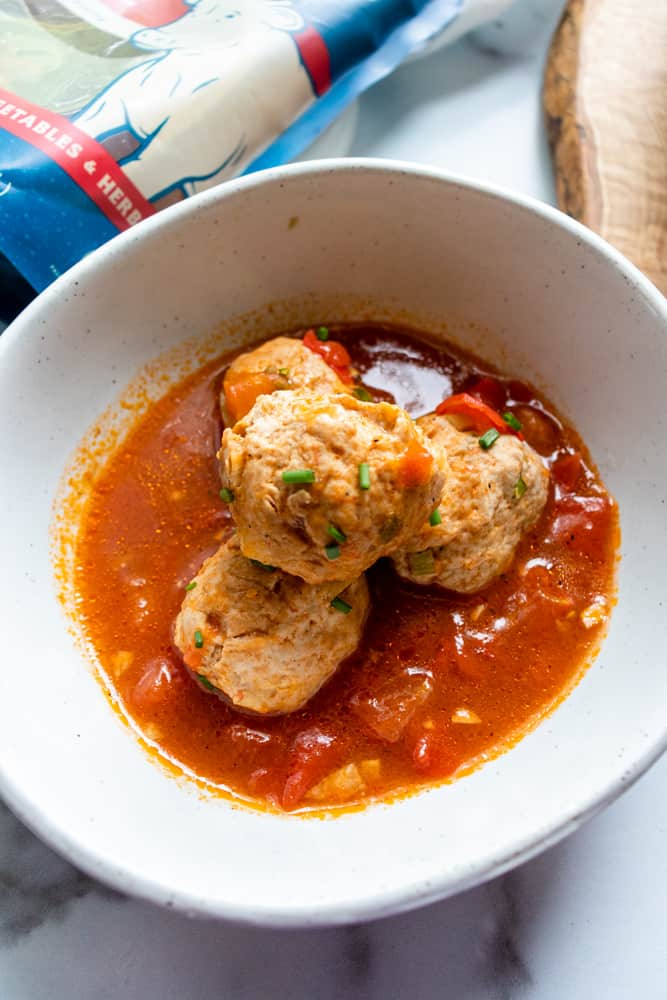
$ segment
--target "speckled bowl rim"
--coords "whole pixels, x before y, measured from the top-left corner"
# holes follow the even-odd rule
[[[593,794],[582,795],[565,810],[561,822],[518,839],[512,851],[483,856],[456,877],[435,874],[425,883],[389,887],[369,898],[338,903],[279,907],[257,903],[222,905],[184,891],[174,892],[157,880],[140,877],[121,869],[50,821],[13,781],[0,763],[0,794],[18,817],[38,836],[87,874],[125,893],[196,916],[217,917],[255,925],[290,928],[331,926],[392,915],[443,899],[499,875],[556,844],[628,789],[667,750],[667,716],[663,730],[643,752],[625,756],[621,767],[610,762],[609,777]],[[132,245],[156,231],[174,229],[185,217],[206,212],[232,195],[279,183],[288,177],[367,172],[423,178],[496,199],[566,231],[616,269],[662,321],[667,335],[667,300],[641,272],[602,238],[560,211],[529,196],[442,170],[401,161],[364,158],[341,158],[286,165],[233,180],[156,214],[136,229],[124,232],[86,257],[41,293],[0,337],[0,361],[11,340],[49,311],[51,304],[100,271]]]

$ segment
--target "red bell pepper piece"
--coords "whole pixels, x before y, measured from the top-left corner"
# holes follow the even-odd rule
[[[461,430],[473,430],[476,434],[481,435],[493,428],[501,434],[517,434],[498,413],[479,399],[469,393],[460,393],[447,398],[437,406],[435,412],[440,415],[454,416],[458,418],[457,424]]]
[[[303,344],[314,353],[318,354],[336,373],[345,384],[353,384],[353,378],[350,370],[351,358],[345,347],[339,342],[329,340],[323,341],[319,340],[314,330],[310,328],[303,337]]]

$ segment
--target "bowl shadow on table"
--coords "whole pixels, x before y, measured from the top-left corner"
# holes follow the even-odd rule
[[[86,995],[81,976],[100,976],[113,967],[117,954],[133,953],[136,981],[123,997],[142,995],[143,984],[153,983],[146,997],[205,996],[225,985],[235,999],[263,996],[269,983],[275,996],[283,998],[361,996],[431,1000],[435,983],[447,984],[446,995],[462,1000],[474,997],[516,997],[531,986],[533,978],[526,956],[530,931],[548,905],[567,851],[577,850],[574,837],[510,873],[444,901],[410,913],[342,928],[291,931],[263,929],[188,917],[122,896],[79,872],[37,839],[0,803],[0,946],[40,944],[34,938],[43,937],[49,951],[49,972],[55,997]],[[68,924],[64,947],[52,945],[63,923]],[[188,977],[197,968],[197,993]],[[161,993],[152,993],[156,980],[165,983]],[[96,944],[91,957],[90,940],[93,927]]]
[[[503,17],[468,34],[452,44],[424,55],[400,68],[366,94],[360,106],[360,121],[357,131],[358,138],[351,150],[351,155],[365,155],[369,147],[381,142],[387,127],[387,109],[391,109],[392,128],[431,100],[439,102],[448,99],[448,129],[455,125],[458,115],[464,115],[459,124],[463,130],[475,125],[469,121],[469,104],[457,105],[456,98],[506,73],[509,66],[529,63],[537,57],[541,59],[561,13],[564,0],[524,0],[513,6]],[[489,118],[505,110],[506,95],[502,87],[485,87],[484,115]]]
[[[457,93],[474,87],[484,80],[503,72],[507,63],[494,54],[481,52],[472,39],[465,37],[444,50],[427,55],[417,63],[400,68],[366,95],[360,106],[360,118],[357,130],[357,138],[350,152],[352,156],[365,155],[369,147],[381,141],[386,130],[386,109],[391,108],[392,122],[396,125],[403,119],[418,111],[426,99],[440,100],[455,97]],[[409,74],[410,85],[406,86],[405,79]]]

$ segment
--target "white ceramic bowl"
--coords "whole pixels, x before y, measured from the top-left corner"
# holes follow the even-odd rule
[[[84,869],[123,890],[190,911],[274,925],[325,924],[383,915],[434,900],[505,870],[557,840],[626,788],[663,750],[667,736],[665,499],[666,483],[667,310],[660,294],[616,252],[570,219],[538,203],[415,167],[369,161],[325,161],[272,171],[227,184],[155,217],[94,253],[47,289],[0,339],[0,462],[3,666],[0,675],[0,788],[10,805],[38,834]],[[252,334],[279,332],[282,321],[303,322],[358,314],[409,318],[436,331],[444,316],[463,339],[492,361],[541,384],[580,430],[620,506],[623,534],[618,603],[600,657],[568,699],[521,744],[468,777],[398,802],[324,821],[258,813],[202,793],[193,783],[167,776],[146,754],[109,706],[57,603],[49,549],[52,506],[64,467],[87,427],[143,364],[188,336],[208,334],[220,322],[256,309]],[[271,313],[259,308],[288,298]],[[483,336],[470,322],[494,332]]]

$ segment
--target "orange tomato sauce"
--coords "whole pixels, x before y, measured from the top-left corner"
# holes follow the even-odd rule
[[[125,709],[152,742],[199,777],[247,799],[285,809],[337,806],[335,798],[309,802],[309,789],[342,765],[357,763],[366,783],[365,798],[394,795],[463,773],[511,745],[556,705],[578,679],[598,647],[613,600],[615,557],[619,539],[617,511],[575,430],[565,424],[545,397],[526,384],[490,373],[487,365],[450,347],[435,346],[410,333],[388,327],[331,327],[331,339],[344,345],[367,390],[376,398],[394,399],[414,416],[429,412],[451,393],[468,392],[496,410],[514,412],[528,441],[544,458],[552,473],[548,505],[536,528],[523,539],[511,569],[478,595],[463,596],[401,582],[385,559],[368,572],[373,605],[361,645],[304,709],[285,717],[264,718],[245,716],[199,688],[191,679],[172,640],[172,627],[188,583],[232,529],[228,505],[222,503],[215,455],[222,435],[217,396],[230,356],[211,362],[170,390],[135,423],[96,481],[82,522],[77,551],[78,616]]]

